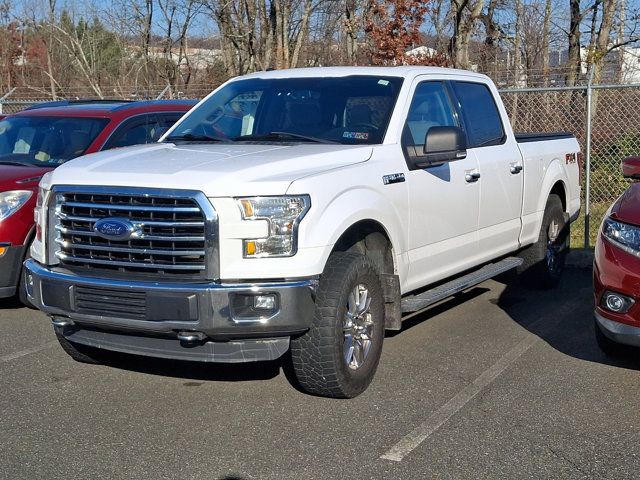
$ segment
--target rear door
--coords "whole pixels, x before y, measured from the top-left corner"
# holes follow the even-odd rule
[[[487,84],[479,82],[463,81],[453,81],[451,84],[457,100],[468,142],[468,155],[474,157],[477,161],[480,177],[478,182],[480,191],[479,204],[478,236],[479,260],[484,261],[515,250],[519,247],[519,237],[521,229],[521,213],[524,175],[522,157],[515,138],[503,123],[499,108],[492,91]]]

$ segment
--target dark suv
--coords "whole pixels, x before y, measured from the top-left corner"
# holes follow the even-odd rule
[[[22,263],[28,254],[28,248],[35,232],[33,211],[36,201],[39,179],[46,173],[62,163],[82,155],[107,149],[154,142],[187,111],[195,105],[196,101],[145,101],[131,102],[115,101],[71,101],[49,102],[31,107],[19,113],[0,119],[0,298],[13,296],[22,281]],[[27,302],[21,287],[18,292],[22,301]]]

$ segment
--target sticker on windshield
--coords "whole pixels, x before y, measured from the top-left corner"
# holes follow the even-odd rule
[[[388,80],[380,79],[378,82],[378,84],[385,86],[386,86],[390,83],[389,82]]]
[[[351,132],[345,131],[342,136],[342,137],[346,139],[362,140],[366,140],[370,137],[368,132]]]

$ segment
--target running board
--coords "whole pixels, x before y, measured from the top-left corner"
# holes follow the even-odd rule
[[[505,272],[519,266],[523,263],[523,259],[516,257],[509,257],[495,263],[488,264],[477,270],[421,293],[416,295],[406,297],[402,299],[401,304],[402,313],[407,313],[416,312],[455,294],[479,284],[497,275]]]

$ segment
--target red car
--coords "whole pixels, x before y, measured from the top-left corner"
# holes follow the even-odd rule
[[[605,216],[596,246],[594,264],[594,281],[596,338],[601,349],[609,355],[616,355],[624,352],[629,346],[640,347],[640,183],[633,183],[615,202]],[[623,176],[640,181],[640,157],[626,158],[622,163]]]
[[[23,282],[22,265],[34,234],[33,210],[36,204],[37,190],[40,177],[58,165],[79,156],[111,148],[154,142],[187,111],[194,105],[196,101],[142,101],[136,102],[114,101],[60,101],[38,105],[0,120],[0,298],[13,296],[18,292],[22,301],[27,302],[22,288],[16,289]]]

